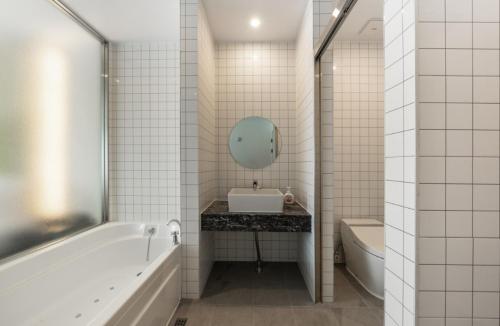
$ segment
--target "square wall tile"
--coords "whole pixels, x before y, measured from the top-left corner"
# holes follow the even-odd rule
[[[474,284],[474,291],[482,291],[486,292],[491,291],[496,292],[500,291],[500,266],[473,266],[474,272],[473,274],[474,278],[473,286]]]
[[[445,156],[446,145],[445,143],[446,135],[444,130],[421,130],[419,138],[420,155],[425,156]]]
[[[474,241],[474,264],[477,265],[496,265],[494,266],[500,265],[500,238],[493,239],[489,239],[477,238]]]
[[[499,158],[491,157],[473,157],[473,182],[476,184],[500,184],[500,162]]]
[[[461,318],[472,317],[472,292],[446,292],[446,317],[456,317]]]
[[[472,210],[472,202],[473,204],[472,196],[472,192],[473,188],[472,185],[468,185],[446,184],[446,210]]]
[[[499,197],[500,193],[499,190],[500,190],[498,185],[474,185],[473,194],[473,204],[475,210],[481,210],[498,211],[500,207],[499,203],[500,199]]]
[[[420,317],[441,317],[445,315],[446,307],[446,303],[445,292],[430,292],[420,291],[418,295],[418,308],[417,308],[420,313]]]
[[[500,104],[475,104],[473,110],[474,129],[479,130],[479,129],[492,130],[496,130],[500,129]]]
[[[472,143],[473,145],[472,130],[446,130],[446,154],[449,156],[472,156]]]
[[[472,179],[473,165],[472,166],[473,161],[472,157],[446,157],[446,183],[471,183]]]
[[[499,34],[500,30],[498,21],[497,23],[474,23],[473,31],[474,39],[474,45],[473,43],[474,48],[489,49],[499,49]]]
[[[446,103],[446,129],[472,129],[473,112],[472,108],[472,104],[456,103]]]
[[[474,76],[499,76],[499,70],[500,60],[499,56],[500,50],[495,50],[475,49],[473,52],[473,58]]]
[[[421,21],[434,21],[441,22],[445,21],[445,0],[423,0],[416,2],[418,5],[418,16]]]
[[[447,238],[446,249],[446,264],[472,264],[473,260],[473,239],[469,238]]]
[[[472,21],[472,0],[446,0],[446,21],[464,22],[468,22]]]
[[[446,268],[446,290],[449,291],[468,291],[466,292],[472,291],[473,274],[473,270],[472,266],[447,265]]]
[[[498,157],[500,154],[500,131],[487,131],[479,130],[474,132],[474,156],[489,156]]]
[[[446,287],[446,265],[419,265],[419,288],[423,291],[444,291]]]
[[[419,233],[421,237],[446,237],[446,222],[445,211],[421,211],[419,221]]]
[[[468,76],[472,75],[473,57],[473,53],[472,49],[447,49],[446,52],[446,65],[442,65],[443,68],[446,67],[446,75],[463,75]],[[444,49],[439,51],[445,51]]]
[[[499,7],[499,2],[496,0],[473,0],[473,20],[476,22],[500,22],[499,15],[500,12]]]
[[[473,23],[446,23],[446,48],[464,48],[468,49],[472,48]]]
[[[445,197],[446,199],[445,190],[445,185],[437,184],[419,184],[419,208],[422,210],[445,210]]]
[[[460,76],[448,76],[446,79],[446,102],[472,102],[472,77]]]
[[[446,211],[446,237],[472,237],[473,223],[472,211]]]
[[[484,292],[475,292],[473,296],[473,303],[474,301],[473,310],[473,314],[475,318],[494,318],[499,320],[500,316],[500,293]]]
[[[446,245],[445,239],[441,238],[420,238],[419,243],[419,262],[422,264],[444,264],[446,260],[446,254],[445,243]]]
[[[473,236],[477,238],[500,238],[500,216],[499,212],[473,212]]]
[[[445,183],[446,167],[446,159],[443,157],[420,157],[419,160],[419,177],[421,183]]]
[[[421,103],[419,107],[420,113],[419,111],[420,121],[419,119],[421,129],[446,129],[446,107],[444,103]]]

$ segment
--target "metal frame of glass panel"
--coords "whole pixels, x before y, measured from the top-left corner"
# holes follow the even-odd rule
[[[103,119],[102,136],[103,141],[102,145],[103,165],[102,163],[103,173],[102,195],[103,199],[103,211],[102,222],[106,222],[109,221],[108,207],[108,120],[109,88],[108,82],[109,70],[109,41],[91,25],[88,23],[68,6],[59,0],[47,0],[50,2],[75,21],[75,22],[101,42],[102,46],[102,69],[103,67],[102,76],[104,80],[103,87],[103,98],[101,98]]]
[[[321,130],[321,60],[322,56],[327,50],[341,26],[354,6],[357,0],[345,0],[338,16],[332,17],[328,25],[318,41],[314,49],[314,78],[315,82],[314,89],[314,107],[315,149],[315,192],[314,209],[315,213],[314,226],[315,237],[314,241],[315,251],[315,302],[322,302],[322,250],[321,205],[322,192],[321,163],[321,139],[322,135]]]

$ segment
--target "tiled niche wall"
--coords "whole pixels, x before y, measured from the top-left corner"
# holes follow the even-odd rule
[[[278,188],[285,192],[287,186],[294,186],[295,155],[295,44],[284,42],[249,42],[247,43],[222,43],[217,45],[217,125],[218,147],[218,197],[227,201],[227,194],[233,187],[251,187],[253,180],[257,180],[261,186],[268,188]],[[249,116],[260,116],[271,120],[279,129],[282,140],[282,148],[279,156],[273,164],[263,169],[255,170],[244,168],[234,161],[228,150],[228,139],[231,131],[238,121]],[[216,232],[215,255],[217,260],[255,260],[256,256],[252,233],[230,232]],[[273,233],[261,233],[259,235],[263,259],[267,261],[296,261],[297,234]]]
[[[151,42],[149,43],[134,43],[112,44],[110,51],[110,77],[109,140],[109,186],[110,216],[112,220],[163,223],[173,218],[179,219],[180,211],[180,145],[179,74],[179,42]]]
[[[333,43],[333,97],[334,181],[334,194],[335,238],[336,242],[340,241],[340,221],[344,218],[374,218],[383,221],[384,209],[384,50],[382,41],[356,41],[340,40]]]
[[[223,43],[217,45],[217,114],[219,198],[227,198],[227,194],[233,187],[251,187],[254,179],[258,180],[260,185],[267,188],[278,188],[285,192],[288,185],[293,187],[295,156],[295,44],[284,42],[251,42],[247,43]],[[281,136],[282,146],[280,154],[274,163],[266,168],[257,170],[247,169],[236,163],[230,154],[228,146],[228,139],[233,127],[242,119],[250,116],[257,116],[269,119],[278,127]]]
[[[415,0],[386,0],[384,6],[384,33],[385,99],[384,103],[385,113],[385,194],[385,325],[415,325],[415,237],[416,195],[415,188],[416,170],[415,166],[416,156],[416,147],[415,126],[416,122],[415,99]]]
[[[296,198],[313,216],[313,224],[314,222],[315,167],[314,118],[314,71],[313,48],[313,1],[310,0],[306,6],[301,25],[298,32],[296,44],[296,150],[295,158],[296,162]],[[311,233],[302,233],[299,235],[298,252],[298,264],[312,298],[315,298],[315,266],[314,231]]]
[[[498,0],[462,0],[458,1],[422,0],[418,2],[418,33],[419,139],[419,278],[418,311],[419,325],[472,325],[497,326],[500,322],[500,225],[499,211],[500,101],[499,53],[500,49],[500,9]]]

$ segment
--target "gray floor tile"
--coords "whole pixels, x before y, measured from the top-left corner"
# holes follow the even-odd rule
[[[214,306],[214,314],[210,324],[205,324],[212,326],[254,326],[253,311],[253,306]]]
[[[333,311],[328,309],[320,308],[316,306],[310,308],[300,307],[293,307],[293,314],[295,321],[297,325],[318,326],[340,326],[338,323]]]
[[[258,289],[254,289],[254,304],[257,306],[291,306],[290,298],[286,289],[282,288],[260,288]]]
[[[336,287],[334,293],[334,299],[333,306],[338,308],[359,307],[366,307],[367,305],[357,290],[351,285],[346,285],[348,286]]]
[[[372,308],[334,308],[333,311],[336,318],[340,326],[383,326],[383,319],[382,321]]]
[[[309,293],[296,263],[265,263],[263,274],[255,274],[255,263],[235,262],[217,262],[213,268],[205,289],[202,299],[197,301],[183,301],[175,316],[188,318],[187,326],[223,326],[227,325],[236,326],[303,326],[379,326],[383,325],[383,301],[376,299],[363,289],[342,266],[335,266],[335,302],[331,304],[314,304],[310,297]]]
[[[289,307],[271,307],[273,308],[265,307],[254,307],[254,326],[298,326],[295,322],[292,309]]]

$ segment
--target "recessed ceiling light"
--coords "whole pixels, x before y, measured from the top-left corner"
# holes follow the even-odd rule
[[[260,19],[255,17],[250,20],[250,26],[253,28],[258,28],[261,24],[261,23]]]
[[[332,15],[334,18],[338,17],[339,13],[340,15],[340,10],[337,8],[335,8],[332,13]]]

